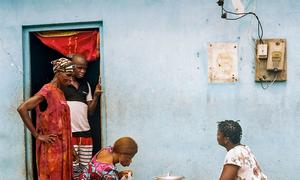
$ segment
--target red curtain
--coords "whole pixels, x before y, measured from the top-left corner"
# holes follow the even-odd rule
[[[99,60],[100,54],[100,36],[99,31],[95,30],[91,31],[48,31],[36,33],[35,34],[41,41],[43,43],[49,47],[59,52],[65,56],[67,56],[71,54],[80,54],[84,56],[85,56],[86,60],[89,61],[94,61]]]

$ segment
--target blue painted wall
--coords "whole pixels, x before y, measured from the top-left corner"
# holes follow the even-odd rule
[[[0,31],[0,81],[1,85],[0,122],[1,126],[0,137],[0,179],[25,179],[25,147],[23,125],[16,111],[17,107],[23,99],[23,89],[28,87],[23,85],[22,25],[31,25],[97,21],[103,21],[103,68],[102,75],[104,79],[105,98],[102,103],[105,108],[104,144],[112,144],[118,137],[126,135],[134,137],[140,146],[139,151],[132,164],[136,180],[147,180],[154,176],[164,174],[170,171],[174,174],[186,176],[188,180],[209,179],[218,179],[226,151],[216,143],[216,122],[225,119],[240,119],[244,132],[242,142],[250,146],[260,162],[263,169],[270,179],[299,179],[300,165],[300,146],[299,135],[300,119],[299,81],[300,73],[299,48],[300,6],[297,0],[259,1],[242,0],[246,10],[257,12],[264,29],[264,38],[287,38],[288,82],[277,83],[267,90],[263,90],[258,83],[254,82],[254,68],[255,40],[257,36],[257,23],[254,17],[249,16],[237,21],[226,21],[220,18],[220,9],[214,1],[200,0],[116,0],[112,1],[102,0],[88,0],[84,1],[74,0],[1,0],[0,5],[1,26]],[[240,81],[234,84],[209,84],[207,79],[207,46],[209,42],[237,42],[239,47],[238,64]],[[227,8],[232,8],[231,1],[225,1]]]

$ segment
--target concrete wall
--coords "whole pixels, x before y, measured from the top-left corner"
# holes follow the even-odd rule
[[[226,21],[220,18],[220,9],[214,1],[200,0],[89,0],[82,1],[76,0],[1,0],[0,5],[1,26],[0,31],[0,63],[1,85],[0,122],[2,129],[0,133],[0,179],[25,179],[25,149],[23,125],[15,110],[23,99],[23,89],[28,87],[24,85],[22,43],[22,25],[31,25],[97,21],[103,21],[103,69],[102,73],[105,91],[105,100],[102,104],[106,106],[104,129],[105,144],[112,144],[118,137],[126,135],[134,137],[139,145],[139,152],[134,159],[132,166],[136,180],[147,180],[154,176],[172,172],[172,174],[183,175],[189,180],[210,179],[218,179],[226,151],[216,143],[216,122],[225,119],[240,119],[244,132],[242,142],[252,148],[269,179],[298,179],[300,170],[300,147],[299,134],[300,100],[297,98],[300,90],[299,81],[300,74],[299,47],[300,6],[297,0],[259,1],[242,0],[245,10],[257,12],[264,29],[264,38],[287,38],[288,82],[278,83],[266,90],[262,89],[259,83],[254,83],[254,70],[255,39],[257,39],[257,23],[254,17],[248,16],[237,21]],[[207,74],[207,46],[209,42],[235,42],[239,45],[238,56],[239,82],[232,84],[209,84]],[[225,1],[227,9],[232,8],[231,1]]]

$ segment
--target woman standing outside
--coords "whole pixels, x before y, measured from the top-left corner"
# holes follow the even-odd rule
[[[70,180],[72,177],[72,156],[71,133],[70,114],[68,106],[63,93],[60,89],[62,86],[66,86],[70,84],[73,71],[73,65],[71,61],[65,58],[61,58],[51,62],[53,65],[54,77],[50,83],[46,84],[33,96],[24,102],[18,107],[18,111],[25,125],[36,139],[36,152],[38,179],[43,180]],[[36,124],[36,129],[28,112],[35,108],[37,115]],[[46,102],[47,106],[46,108],[41,108],[41,102]]]
[[[254,155],[248,146],[241,144],[240,142],[242,135],[242,129],[237,121],[229,120],[218,122],[217,140],[220,145],[226,148],[227,152],[224,163],[223,169],[219,180],[266,180],[267,178],[263,173]]]

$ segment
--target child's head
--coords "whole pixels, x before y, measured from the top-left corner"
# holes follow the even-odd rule
[[[138,150],[138,146],[137,144],[132,138],[128,137],[121,137],[123,138],[119,138],[114,144],[113,148],[113,152],[118,153],[119,155],[119,161],[122,166],[129,166],[131,162],[132,159],[137,152]]]

